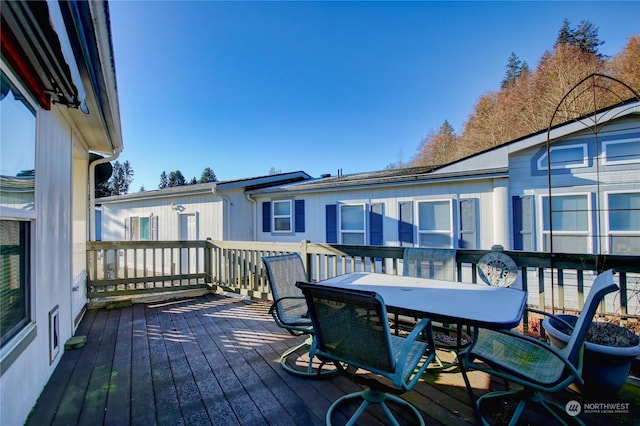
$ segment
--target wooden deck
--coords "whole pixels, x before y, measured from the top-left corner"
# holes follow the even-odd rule
[[[360,388],[344,377],[336,376],[321,380],[309,380],[287,374],[279,365],[279,354],[303,339],[290,335],[276,326],[269,314],[267,304],[210,294],[205,296],[177,301],[88,311],[75,334],[88,336],[84,348],[66,351],[27,422],[31,425],[59,424],[72,425],[124,425],[129,424],[152,425],[324,425],[325,413],[334,399]],[[420,409],[427,424],[468,425],[476,422],[459,372],[428,372],[414,390],[402,396]],[[593,402],[619,402],[630,403],[628,412],[620,414],[593,414],[580,417],[589,425],[636,424],[640,416],[640,404],[635,387],[627,384],[619,395]],[[543,413],[526,412],[523,424],[554,424]],[[472,373],[472,382],[479,392],[485,391],[490,382],[484,374]],[[368,413],[359,424],[380,424],[381,412]],[[582,401],[582,396],[566,391],[559,399],[563,404],[572,399]],[[351,407],[347,406],[335,417],[341,423]],[[403,424],[412,424],[412,419],[399,413]],[[491,387],[500,388],[502,383],[492,383]]]

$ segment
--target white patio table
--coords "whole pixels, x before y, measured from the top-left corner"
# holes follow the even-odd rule
[[[411,316],[427,318],[444,322],[459,323],[495,329],[507,329],[515,327],[520,323],[525,305],[527,293],[517,289],[490,286],[486,285],[374,273],[357,272],[342,275],[318,282],[317,284],[341,288],[374,291],[382,297],[390,311]]]

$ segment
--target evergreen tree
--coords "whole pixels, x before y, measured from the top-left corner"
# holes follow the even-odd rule
[[[501,83],[501,89],[507,88],[510,84],[514,84],[520,76],[524,73],[528,72],[528,66],[525,62],[521,61],[517,55],[512,52],[509,58],[506,66],[507,70],[503,79]]]
[[[166,172],[164,171],[163,170],[160,176],[160,183],[158,188],[160,189],[164,189],[168,187],[169,186],[168,182],[168,178]]]
[[[566,44],[579,48],[583,52],[595,55],[600,59],[604,59],[604,56],[597,52],[600,45],[604,44],[604,41],[598,39],[598,27],[595,27],[593,23],[583,20],[576,29],[570,28],[569,20],[565,19],[559,32],[554,48]]]
[[[127,194],[131,183],[133,181],[134,171],[129,162],[120,163],[117,160],[112,163],[112,174],[108,181],[103,183],[96,188],[96,196],[97,198],[109,196]]]
[[[182,186],[186,185],[186,181],[183,175],[180,170],[178,170],[170,172],[168,179],[168,187],[175,187]]]
[[[217,177],[213,171],[210,167],[206,167],[203,171],[198,183],[202,183],[215,182],[217,181]]]
[[[197,184],[198,182],[196,178],[195,179],[195,175],[189,182],[188,184],[191,185]]]
[[[559,31],[554,47],[563,44],[572,44],[573,40],[573,31],[570,27],[570,22],[565,18],[562,26]]]

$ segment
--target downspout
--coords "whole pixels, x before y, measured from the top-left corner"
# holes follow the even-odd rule
[[[89,164],[89,206],[90,226],[89,241],[95,241],[96,236],[95,211],[95,170],[96,166],[112,161],[118,158],[122,150],[118,149],[113,151],[111,156],[99,159],[94,161]]]
[[[253,228],[251,238],[252,236],[252,241],[257,241],[257,201],[252,197],[250,193],[246,192],[245,191],[245,195],[247,199],[251,204],[252,228]]]
[[[212,190],[213,195],[219,197],[223,202],[223,211],[222,224],[223,230],[222,237],[223,241],[228,239],[228,233],[227,219],[230,220],[229,209],[229,199],[225,196],[221,195],[217,190],[217,184],[214,184]]]

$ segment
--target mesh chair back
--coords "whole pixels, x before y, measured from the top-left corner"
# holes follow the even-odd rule
[[[456,251],[452,249],[420,248],[406,248],[403,257],[403,275],[408,276],[424,278],[440,279],[451,281],[455,281],[456,259]]]
[[[302,260],[296,252],[291,254],[272,256],[265,256],[262,259],[266,267],[267,277],[276,307],[279,316],[284,323],[294,323],[307,313],[307,306],[302,293],[296,286],[296,282],[301,281],[307,281],[307,279]]]
[[[302,283],[298,283],[306,297],[310,315],[316,334],[317,347],[321,354],[336,361],[342,361],[354,366],[376,372],[394,373],[396,368],[391,345],[390,332],[385,305],[380,296],[373,292],[341,289],[327,286]]]
[[[592,285],[587,298],[566,347],[563,349],[569,361],[575,365],[582,345],[586,337],[586,333],[590,327],[592,320],[599,303],[606,294],[618,290],[619,288],[613,279],[613,270],[610,269],[598,275]]]

